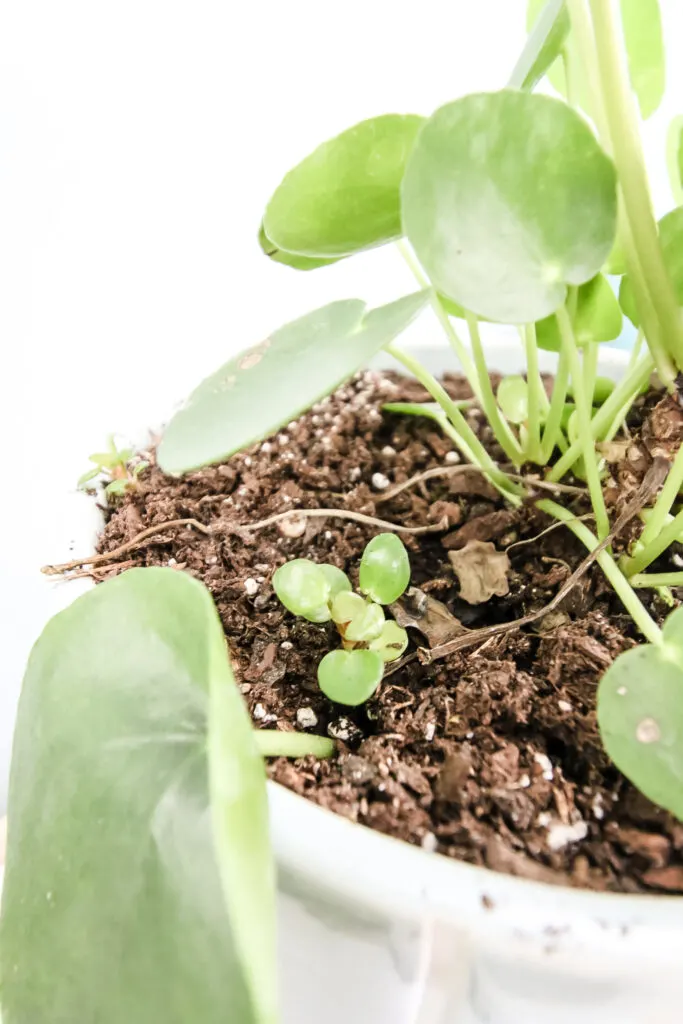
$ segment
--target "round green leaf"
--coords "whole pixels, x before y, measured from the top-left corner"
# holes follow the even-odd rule
[[[404,230],[437,290],[476,314],[500,322],[521,323],[539,320],[555,311],[565,301],[567,285],[581,285],[596,275],[611,251],[616,229],[616,176],[611,160],[601,149],[584,119],[562,102],[541,95],[506,91],[465,97],[438,110],[422,129],[408,162],[402,189]]]
[[[365,548],[360,564],[360,590],[378,603],[386,606],[397,600],[407,588],[410,578],[410,567],[408,554],[401,540],[396,534],[383,533],[374,537]]]
[[[526,381],[522,376],[514,375],[503,378],[498,388],[497,395],[498,402],[505,416],[510,423],[520,424],[526,421],[528,417],[528,386]]]
[[[14,740],[8,811],[11,821],[0,924],[3,1018],[7,1022],[129,1024],[224,1023],[228,1020],[257,1024],[277,1019],[274,870],[269,842],[265,771],[248,714],[231,672],[223,630],[208,590],[187,574],[164,568],[133,569],[91,590],[51,620],[34,647],[24,679]]]
[[[352,706],[361,705],[373,695],[380,683],[384,672],[384,662],[378,652],[369,650],[358,650],[348,651],[338,650],[329,653],[322,659],[318,667],[318,682],[321,690],[329,699],[337,703]]]
[[[621,654],[603,676],[599,686],[597,708],[599,729],[607,752],[617,766],[638,789],[650,799],[683,821],[683,609],[678,609],[670,615],[664,627],[664,647],[643,645]]]
[[[679,206],[665,215],[658,223],[659,233],[664,261],[672,282],[679,304],[683,306],[683,206]],[[639,325],[639,318],[631,284],[628,277],[624,276],[621,281],[619,296],[619,302],[624,313],[637,328]]]
[[[328,579],[321,566],[307,559],[295,559],[286,563],[275,571],[272,581],[275,592],[282,604],[291,612],[314,622],[326,622],[331,617],[328,605],[331,589]]]
[[[657,109],[663,97],[665,88],[665,51],[662,28],[659,0],[621,0],[621,9],[624,37],[628,60],[629,73],[632,85],[637,97],[642,117],[646,119]]]
[[[594,380],[593,399],[594,406],[601,406],[611,394],[615,387],[615,382],[609,378],[599,376]],[[570,397],[574,397],[574,386],[571,382],[567,392]]]
[[[369,649],[378,651],[384,662],[389,662],[399,659],[406,649],[409,641],[407,632],[393,620],[389,620],[385,623],[379,636],[369,644]]]
[[[353,590],[351,583],[346,574],[335,566],[330,564],[322,564],[318,566],[327,581],[330,589],[329,596],[329,601],[339,593]]]
[[[312,258],[289,253],[278,248],[267,236],[262,223],[259,230],[258,237],[259,244],[264,254],[274,261],[298,270],[311,270],[337,262],[337,258]]]
[[[264,219],[264,231],[276,247],[287,252],[312,257],[336,257],[350,254],[399,238],[402,234],[400,207],[400,186],[407,158],[425,119],[416,115],[384,115],[360,123],[323,144],[287,174],[268,204]]]
[[[623,325],[622,308],[608,280],[601,273],[578,288],[576,307],[573,319],[573,325],[576,343],[580,346],[613,340],[620,335]],[[536,323],[536,333],[537,343],[540,348],[551,351],[561,351],[561,340],[556,318],[554,314]]]
[[[372,641],[380,635],[385,622],[385,616],[383,608],[379,604],[372,602],[363,602],[363,609],[353,616],[344,629],[344,639],[355,643]]]
[[[262,343],[241,353],[200,384],[167,427],[158,450],[158,464],[165,472],[177,474],[219,461],[247,446],[268,436],[335,389],[364,365],[385,345],[407,327],[428,301],[429,289],[367,312],[363,301],[351,299],[332,303],[282,327]]]

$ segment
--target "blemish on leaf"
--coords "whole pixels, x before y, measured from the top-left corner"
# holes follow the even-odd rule
[[[647,744],[660,741],[661,735],[661,731],[659,726],[655,719],[649,717],[642,720],[638,725],[636,729],[636,737],[639,742]]]

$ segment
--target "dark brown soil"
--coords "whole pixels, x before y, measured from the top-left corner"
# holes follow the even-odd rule
[[[382,402],[426,399],[418,385],[403,378],[367,372],[274,437],[223,464],[174,481],[153,466],[141,475],[137,489],[118,501],[105,528],[100,550],[111,550],[149,526],[186,517],[225,527],[213,537],[187,527],[152,537],[118,563],[96,573],[99,580],[132,564],[173,566],[199,577],[211,590],[223,622],[242,689],[257,727],[285,729],[303,728],[338,739],[338,754],[332,760],[273,761],[268,770],[276,781],[350,819],[446,855],[529,878],[606,890],[683,892],[683,826],[640,795],[609,762],[601,748],[595,717],[596,686],[607,665],[637,640],[632,623],[595,566],[556,611],[530,629],[513,632],[424,667],[415,658],[392,673],[368,705],[353,710],[331,704],[316,687],[316,662],[338,641],[332,628],[295,619],[276,600],[270,582],[274,569],[288,559],[303,556],[336,564],[356,579],[359,556],[375,529],[337,518],[288,520],[249,535],[233,529],[285,510],[328,507],[358,511],[414,527],[448,519],[445,531],[404,538],[411,557],[412,583],[470,628],[510,620],[546,605],[585,553],[563,527],[521,546],[517,541],[536,538],[550,522],[531,505],[511,512],[476,471],[427,481],[383,501],[385,491],[421,471],[456,462],[450,444],[431,421],[384,414]],[[651,392],[633,413],[628,434],[608,454],[615,463],[607,494],[616,505],[637,486],[654,454],[669,453],[681,440],[681,412],[674,401]],[[510,593],[475,606],[462,601],[448,552],[475,538],[509,550]],[[477,409],[467,415],[495,456],[501,458]],[[656,618],[668,611],[650,592],[642,592]],[[585,499],[563,495],[560,501],[585,514]],[[454,397],[468,396],[462,381],[446,378]],[[425,645],[429,639],[412,630],[413,644]]]

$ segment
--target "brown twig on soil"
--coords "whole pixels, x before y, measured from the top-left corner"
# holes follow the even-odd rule
[[[375,504],[386,502],[406,490],[420,483],[436,478],[461,474],[468,471],[473,472],[478,472],[482,475],[486,475],[487,471],[478,466],[470,464],[463,464],[455,466],[436,467],[417,474],[407,480],[375,498]],[[511,480],[525,484],[530,487],[553,492],[579,495],[586,493],[586,489],[572,485],[551,482],[527,475],[512,474],[504,471]]]
[[[212,530],[204,524],[193,518],[172,520],[146,528],[129,541],[110,551],[92,555],[79,559],[75,559],[65,563],[54,565],[47,565],[41,568],[41,572],[47,575],[60,575],[65,572],[88,565],[94,566],[117,559],[121,555],[138,547],[144,540],[170,529],[188,526],[206,535],[211,535]]]
[[[416,535],[435,532],[440,532],[448,528],[448,521],[446,517],[442,517],[439,522],[425,526],[410,527],[397,524],[360,513],[346,510],[324,509],[294,509],[274,515],[256,523],[243,526],[230,527],[236,533],[251,532],[262,529],[275,524],[288,518],[305,517],[346,519],[363,524],[379,527],[389,531]]]
[[[628,504],[607,535],[583,560],[548,604],[538,611],[530,613],[512,622],[495,625],[471,631],[464,635],[432,649],[420,648],[417,653],[422,664],[427,664],[485,640],[532,624],[556,609],[561,602],[598,557],[609,545],[616,536],[640,510],[660,487],[668,472],[670,465],[668,460],[658,456],[650,467],[636,495]]]

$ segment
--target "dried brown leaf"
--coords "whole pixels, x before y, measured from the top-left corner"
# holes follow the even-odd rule
[[[510,561],[506,552],[498,552],[493,543],[474,540],[470,540],[462,550],[449,552],[449,559],[459,580],[461,598],[470,604],[480,604],[486,602],[493,596],[504,596],[510,591],[507,574],[510,569]]]
[[[410,587],[401,598],[390,606],[390,611],[399,625],[404,628],[413,628],[419,631],[425,638],[429,647],[435,647],[467,632],[467,630],[442,602],[415,587]]]

